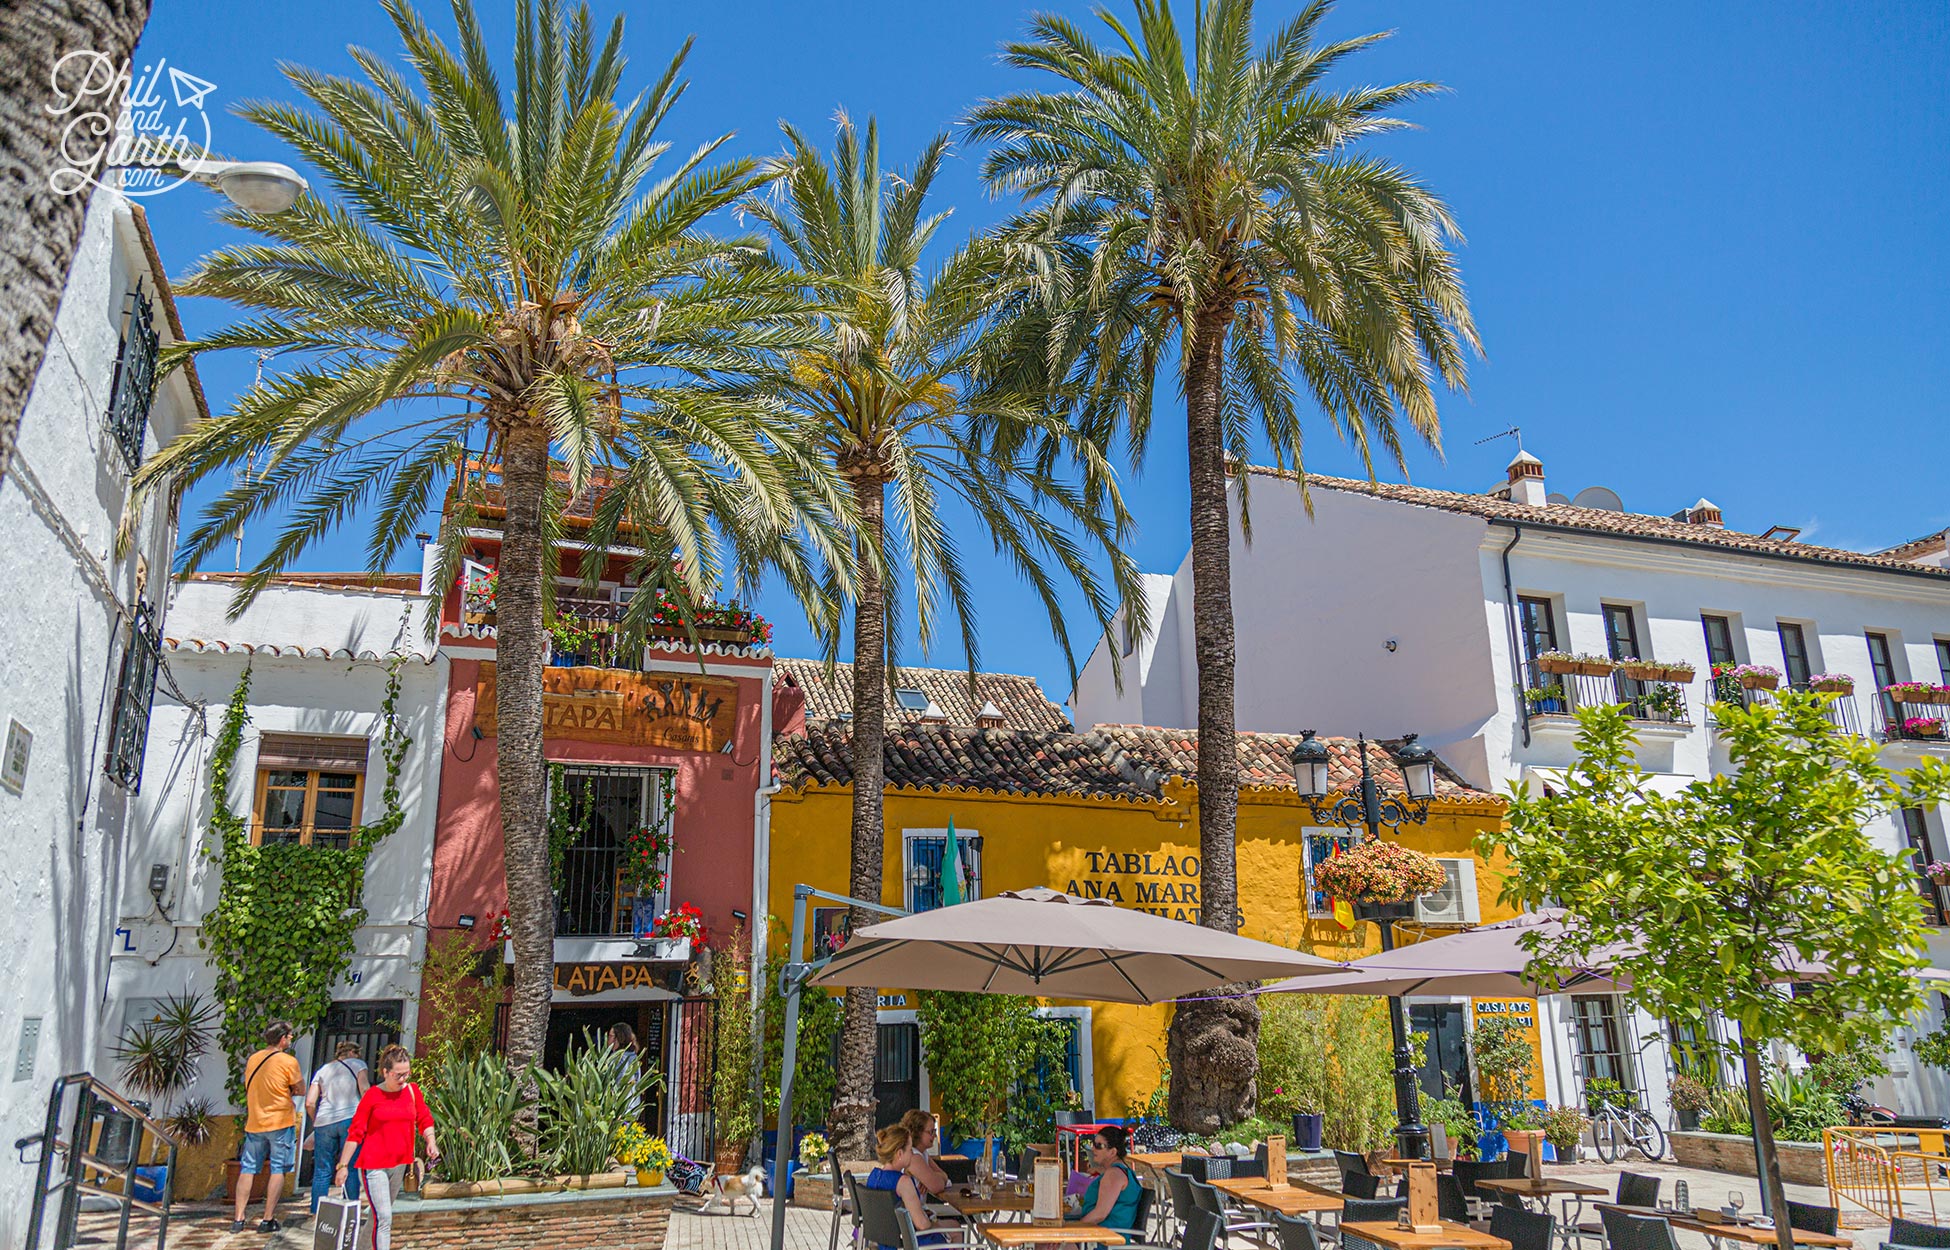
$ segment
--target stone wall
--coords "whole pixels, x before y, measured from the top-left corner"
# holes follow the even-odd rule
[[[1748,1177],[1757,1176],[1753,1141],[1745,1136],[1700,1132],[1673,1132],[1669,1136],[1674,1157],[1681,1166],[1717,1171]],[[1783,1182],[1825,1187],[1827,1178],[1820,1143],[1777,1142]]]
[[[479,1198],[407,1200],[397,1206],[394,1217],[394,1243],[420,1250],[556,1250],[600,1246],[607,1250],[662,1250],[676,1191],[668,1185],[645,1188],[635,1187]]]

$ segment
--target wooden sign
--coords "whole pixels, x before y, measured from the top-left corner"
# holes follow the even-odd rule
[[[736,681],[681,672],[645,672],[589,667],[551,667],[544,669],[544,740],[574,740],[711,752],[720,751],[735,735],[738,692]],[[497,736],[496,664],[482,661],[476,690],[475,725],[484,737]]]
[[[1287,1140],[1284,1135],[1275,1135],[1267,1138],[1266,1142],[1267,1156],[1267,1177],[1270,1189],[1284,1189],[1288,1187]]]
[[[1436,1169],[1432,1161],[1414,1160],[1406,1163],[1409,1185],[1407,1211],[1411,1230],[1419,1234],[1434,1234],[1442,1231],[1435,1185]]]
[[[1539,1132],[1531,1135],[1528,1144],[1529,1165],[1527,1175],[1533,1178],[1544,1177],[1543,1166],[1544,1135]]]
[[[626,960],[594,963],[558,963],[554,965],[554,989],[577,997],[613,990],[658,988],[657,972],[660,965],[649,961]]]
[[[1060,1160],[1045,1156],[1035,1158],[1032,1209],[1032,1218],[1036,1220],[1059,1220],[1063,1217],[1064,1185]]]

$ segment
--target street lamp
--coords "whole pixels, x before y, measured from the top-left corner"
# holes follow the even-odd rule
[[[158,172],[182,176],[218,191],[240,208],[259,215],[272,215],[287,211],[308,188],[306,180],[288,165],[269,161],[240,162],[211,159],[193,159],[169,162],[156,166],[115,166],[119,168],[153,168]]]
[[[1416,734],[1406,734],[1391,754],[1404,778],[1403,796],[1383,795],[1372,777],[1364,734],[1357,739],[1361,778],[1357,792],[1332,798],[1329,749],[1308,729],[1290,755],[1300,799],[1306,804],[1315,821],[1339,826],[1377,840],[1382,830],[1426,822],[1428,807],[1434,795],[1435,752],[1416,743]],[[1398,1147],[1402,1158],[1427,1158],[1428,1129],[1420,1122],[1419,1084],[1410,1047],[1404,1006],[1400,996],[1389,996],[1390,1027],[1394,1049]],[[1356,917],[1376,923],[1383,951],[1394,950],[1393,922],[1413,915],[1413,903],[1355,903]]]

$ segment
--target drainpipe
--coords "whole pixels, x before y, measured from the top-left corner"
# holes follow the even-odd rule
[[[772,782],[774,663],[764,670],[761,688],[761,710],[757,781],[754,799],[753,853],[753,901],[751,913],[752,987],[755,1007],[759,1000],[759,970],[763,967],[768,934],[769,859],[771,799],[781,788]]]
[[[1510,658],[1514,678],[1521,661],[1521,649],[1509,554],[1521,539],[1523,531],[1521,525],[1512,524],[1512,538],[1501,552],[1506,621]],[[1513,684],[1520,717],[1523,744],[1527,749],[1531,744],[1528,704],[1522,694],[1522,683],[1519,677]]]

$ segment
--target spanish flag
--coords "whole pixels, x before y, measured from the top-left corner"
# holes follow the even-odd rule
[[[1352,904],[1347,900],[1330,896],[1333,920],[1344,930],[1352,930],[1357,922]],[[1330,852],[1330,861],[1342,854],[1342,848],[1339,842],[1335,841]]]

